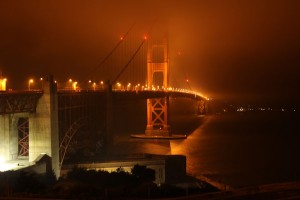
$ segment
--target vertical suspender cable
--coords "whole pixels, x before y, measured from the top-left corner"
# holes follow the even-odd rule
[[[114,84],[123,73],[127,68],[135,57],[145,42],[146,39],[144,39],[141,43],[137,49],[134,53],[133,55],[127,63],[122,69],[112,82],[112,86]]]
[[[92,74],[98,69],[102,67],[103,65],[111,56],[118,48],[123,41],[128,35],[133,28],[135,24],[133,24],[120,40],[118,42],[114,47],[101,62],[86,75],[87,76],[91,75]],[[80,83],[81,83],[84,81],[82,80]]]

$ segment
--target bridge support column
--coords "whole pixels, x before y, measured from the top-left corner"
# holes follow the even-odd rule
[[[147,126],[145,132],[146,136],[170,136],[170,127],[168,117],[169,97],[164,97],[166,98],[148,99],[147,100]]]
[[[18,158],[18,138],[17,121],[18,117],[17,117],[13,114],[8,114],[4,115],[0,115],[0,128],[1,126],[0,133],[0,161],[8,161],[17,160]]]
[[[19,119],[18,114],[15,114],[10,116],[10,122],[9,129],[10,127],[9,134],[9,160],[17,160],[19,155],[18,140],[19,142],[18,130],[17,125],[18,127],[18,121]]]
[[[51,157],[52,161],[52,168],[56,174],[56,178],[60,176],[59,155],[59,144],[58,121],[58,105],[56,84],[55,84],[52,76],[49,76],[47,81],[44,84],[44,92],[43,96],[39,99],[36,110],[36,113],[31,113],[29,120],[30,127],[29,125],[29,162],[33,162],[40,154],[46,154]]]
[[[170,130],[169,119],[168,121],[169,113],[169,98],[168,96],[164,98],[151,99],[147,99],[147,124],[145,132],[146,136],[171,136]],[[148,89],[151,90],[153,86],[154,73],[162,73],[163,77],[162,84],[165,89],[167,89],[169,84],[169,63],[168,50],[167,39],[165,38],[159,45],[155,44],[149,45],[147,56],[147,69]]]
[[[10,138],[11,120],[11,115],[9,114],[7,115],[0,115],[0,128],[1,126],[0,133],[0,162],[7,161],[11,160],[10,159],[10,154],[9,150]]]
[[[187,135],[181,135],[171,134],[171,128],[169,124],[169,92],[163,92],[166,96],[162,98],[147,99],[147,123],[146,127],[145,134],[134,134],[130,136],[134,138],[147,139],[185,139]],[[151,40],[151,44],[148,44],[147,59],[147,89],[156,91],[156,85],[163,90],[167,91],[169,88],[169,64],[168,45],[166,37],[159,37],[159,39],[155,41]]]

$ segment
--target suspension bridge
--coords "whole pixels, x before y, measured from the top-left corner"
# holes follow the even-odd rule
[[[28,89],[23,91],[6,91],[3,87],[0,96],[0,163],[24,160],[33,162],[42,154],[48,154],[52,159],[52,167],[58,177],[60,173],[60,169],[67,154],[71,150],[73,136],[78,132],[84,132],[86,137],[92,138],[97,146],[100,140],[104,145],[110,143],[113,139],[112,134],[113,120],[113,107],[115,102],[134,101],[141,99],[146,99],[147,115],[147,122],[144,134],[131,136],[141,138],[162,138],[167,139],[182,138],[186,136],[176,136],[170,131],[169,116],[169,98],[189,98],[198,102],[198,114],[204,114],[206,110],[206,102],[207,98],[199,93],[192,91],[188,81],[181,81],[189,89],[183,89],[179,85],[175,87],[170,85],[170,78],[175,86],[178,82],[172,75],[172,69],[167,36],[153,37],[148,36],[138,40],[133,36],[129,34],[130,30],[120,39],[104,59],[95,67],[87,72],[83,70],[81,80],[58,81],[51,75],[41,78],[41,87],[34,86],[32,79],[28,83]],[[2,85],[6,82],[2,79]]]

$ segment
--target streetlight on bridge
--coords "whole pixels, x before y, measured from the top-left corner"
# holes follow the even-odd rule
[[[95,92],[97,86],[96,82],[93,82],[93,84],[91,80],[87,81],[90,82],[88,83],[92,85],[91,86]],[[90,86],[87,87],[90,88]]]
[[[131,87],[131,83],[128,83],[127,86],[126,90],[130,90]]]
[[[117,90],[121,90],[121,88],[122,84],[118,82],[116,84],[116,88]]]
[[[5,78],[2,79],[2,77],[0,77],[0,91],[6,91],[6,85],[7,79]]]
[[[44,80],[41,76],[40,80],[41,82],[41,88],[43,91],[44,85]]]
[[[28,90],[31,90],[31,84],[35,81],[32,79],[31,78],[28,82]]]
[[[69,82],[69,86],[67,86],[68,89],[69,87],[71,91],[73,86],[72,82],[73,82],[71,78],[67,81]]]
[[[76,90],[77,88],[77,82],[74,82],[72,86],[73,86],[73,90]]]

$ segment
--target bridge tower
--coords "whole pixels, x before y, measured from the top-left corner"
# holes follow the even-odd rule
[[[156,43],[161,43],[159,44],[150,43],[148,47],[147,56],[147,85],[149,90],[151,90],[153,86],[154,82],[154,78],[156,74],[162,74],[162,85],[166,90],[169,86],[169,62],[168,45],[167,38],[165,38],[161,41]],[[147,99],[147,124],[145,132],[146,136],[170,136],[170,127],[168,118],[169,116],[168,112],[169,106],[169,96],[162,98],[151,99]]]
[[[36,112],[30,114],[29,119],[29,162],[33,162],[41,154],[46,154],[51,157],[51,166],[58,179],[60,175],[59,160],[59,147],[58,124],[58,109],[57,90],[56,85],[53,79],[53,76],[49,75],[44,83],[43,94],[37,103]]]

